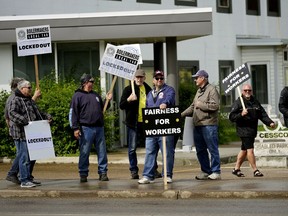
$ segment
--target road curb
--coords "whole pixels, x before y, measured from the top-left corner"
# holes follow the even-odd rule
[[[288,192],[278,192],[268,191],[264,192],[246,191],[240,192],[242,191],[216,191],[198,192],[194,192],[183,190],[178,191],[178,190],[149,191],[133,191],[129,190],[117,191],[102,191],[104,190],[96,191],[61,191],[53,190],[49,191],[41,190],[5,190],[0,192],[0,197],[3,198],[24,197],[28,198],[29,197],[65,198],[85,198],[89,197],[98,198],[155,198],[178,199],[188,199],[211,198],[230,198],[251,199],[255,198],[284,199],[288,198]]]

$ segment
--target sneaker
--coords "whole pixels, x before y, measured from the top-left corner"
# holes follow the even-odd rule
[[[167,183],[172,183],[173,182],[171,177],[167,177]]]
[[[31,182],[37,186],[41,186],[41,182],[40,181],[32,180]]]
[[[220,180],[221,179],[221,175],[218,173],[213,173],[209,175],[208,178],[208,179],[213,180]]]
[[[207,180],[209,175],[208,173],[201,172],[200,174],[195,177],[195,179],[200,180]]]
[[[154,183],[154,181],[147,178],[148,177],[144,177],[137,182],[140,184],[147,184]]]
[[[155,178],[162,178],[162,174],[159,172],[157,171],[159,170],[155,170],[154,177]]]
[[[87,182],[87,176],[80,176],[80,183],[84,183]]]
[[[139,179],[139,177],[138,173],[131,173],[131,179]]]
[[[18,178],[17,176],[13,175],[7,175],[6,180],[9,181],[10,181],[16,184],[20,185],[21,183]]]
[[[109,181],[109,179],[106,173],[103,173],[99,175],[99,180],[102,181]]]
[[[25,183],[21,183],[21,188],[29,188],[36,187],[36,185],[31,182],[27,182]]]

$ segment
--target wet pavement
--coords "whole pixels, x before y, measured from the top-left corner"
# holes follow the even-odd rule
[[[137,180],[130,179],[128,160],[126,148],[119,149],[119,151],[108,154],[109,166],[108,174],[110,181],[101,183],[98,179],[96,157],[94,154],[90,158],[90,172],[87,183],[80,183],[77,168],[78,157],[60,157],[52,160],[38,161],[35,166],[33,174],[36,178],[42,182],[42,186],[30,189],[24,189],[19,186],[5,180],[7,172],[11,165],[8,159],[1,160],[5,163],[0,163],[0,197],[81,197],[114,198],[135,198],[154,197],[176,199],[209,198],[288,198],[288,172],[287,168],[258,167],[265,177],[253,177],[252,169],[249,166],[248,162],[244,162],[242,170],[246,177],[240,178],[231,174],[237,154],[239,150],[239,145],[226,145],[219,148],[222,162],[221,173],[222,180],[196,180],[195,177],[200,171],[195,152],[184,152],[180,149],[176,149],[175,160],[174,175],[172,184],[164,184],[163,179],[156,179],[155,183],[143,185],[138,184]],[[139,169],[143,171],[143,166],[145,154],[145,148],[138,149]],[[161,167],[161,158],[159,154],[159,170]]]

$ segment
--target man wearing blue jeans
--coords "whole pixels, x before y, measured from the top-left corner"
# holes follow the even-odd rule
[[[81,183],[87,182],[87,178],[89,173],[89,159],[90,151],[93,144],[97,152],[98,160],[98,172],[100,181],[109,181],[107,174],[107,170],[108,163],[105,139],[104,132],[104,117],[103,112],[104,104],[99,94],[93,91],[94,79],[91,75],[87,74],[83,74],[80,80],[81,84],[80,88],[76,90],[72,98],[69,115],[70,126],[74,131],[74,136],[79,142],[80,153],[78,166],[80,178]],[[112,98],[112,94],[108,93],[105,99],[110,101]]]
[[[146,149],[145,164],[144,163],[143,177],[137,182],[140,184],[146,184],[153,183],[155,176],[154,174],[157,157],[160,148],[162,153],[162,158],[167,156],[167,183],[172,183],[175,150],[174,146],[174,136],[167,136],[166,139],[167,155],[163,155],[162,146],[163,146],[162,141],[162,137],[156,137],[147,137],[145,145]],[[146,108],[158,107],[161,109],[165,109],[168,107],[175,106],[175,92],[174,88],[165,84],[164,77],[164,72],[158,70],[154,72],[153,81],[154,88],[148,93],[146,103]]]
[[[195,177],[198,180],[204,180],[209,179],[214,180],[221,179],[220,161],[220,157],[218,147],[218,122],[219,100],[219,94],[215,86],[211,85],[208,80],[209,74],[204,70],[199,70],[196,74],[192,76],[195,80],[196,86],[199,88],[197,92],[191,105],[184,111],[181,114],[182,117],[189,116],[193,115],[194,133],[194,140],[196,149],[197,157],[201,167],[201,173]],[[209,157],[209,152],[211,156],[211,163]]]
[[[129,168],[131,175],[131,179],[139,179],[139,175],[138,173],[139,169],[138,166],[137,153],[136,151],[138,146],[142,144],[145,145],[145,136],[143,131],[143,127],[142,108],[146,108],[146,95],[150,92],[151,88],[145,81],[146,77],[145,70],[139,69],[135,72],[134,85],[135,93],[132,92],[132,86],[130,85],[124,88],[120,101],[120,109],[125,110],[126,118],[125,123],[127,130],[128,153],[129,163]]]
[[[24,80],[23,78],[15,77],[11,80],[10,86],[11,88],[11,94],[7,99],[6,103],[5,104],[5,118],[7,126],[9,129],[9,134],[11,135],[10,129],[10,125],[11,123],[9,117],[10,103],[15,97],[15,91],[17,90],[17,86],[19,82]],[[6,180],[9,181],[10,181],[16,184],[20,184],[21,183],[18,177],[19,169],[19,153],[20,152],[16,151],[16,156],[14,159],[11,167],[7,174]],[[36,101],[41,95],[40,89],[39,91],[37,88],[32,98],[32,100]],[[36,161],[34,160],[32,161],[30,161],[30,171],[31,179],[34,179],[33,175],[32,177],[33,168],[35,164]],[[17,146],[16,149],[18,149]]]

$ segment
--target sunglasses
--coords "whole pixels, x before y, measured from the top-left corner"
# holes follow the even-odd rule
[[[250,89],[246,89],[242,91],[246,92],[252,92],[252,90]]]
[[[159,80],[164,80],[164,78],[162,76],[161,78],[158,77],[154,79],[158,81]]]
[[[22,87],[25,88],[32,89],[32,87]]]

